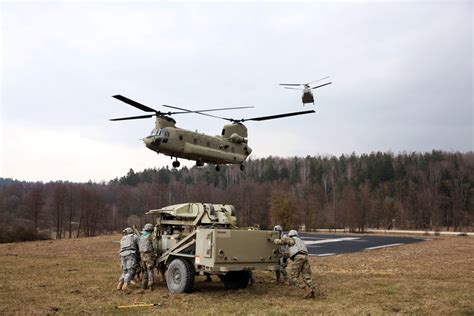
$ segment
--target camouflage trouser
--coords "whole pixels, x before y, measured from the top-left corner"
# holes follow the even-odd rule
[[[136,264],[137,262],[136,257],[133,253],[129,255],[125,256],[120,256],[122,274],[119,280],[119,282],[129,283],[132,278],[134,277]]]
[[[286,282],[287,279],[288,281],[288,274],[286,270],[286,268],[288,264],[288,259],[282,256],[279,259],[279,266],[278,270],[274,271],[276,272],[276,280],[279,281],[280,279],[280,277],[282,274]]]
[[[306,285],[307,286],[312,289],[315,289],[312,283],[311,272],[311,268],[309,263],[308,256],[303,254],[298,254],[293,258],[293,262],[291,268],[291,279],[293,283],[297,286],[304,289]],[[300,280],[300,274],[302,275],[303,281]]]
[[[147,285],[150,287],[153,286],[154,276],[155,255],[152,253],[141,253],[141,265],[143,274],[143,278],[142,282],[144,286]]]

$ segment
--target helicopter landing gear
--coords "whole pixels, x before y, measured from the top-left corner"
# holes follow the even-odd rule
[[[220,165],[216,165],[215,168],[216,171],[219,172],[221,168]]]
[[[240,170],[243,171],[245,170],[245,165],[241,164],[240,166]]]
[[[172,162],[172,165],[174,168],[178,168],[180,166],[180,162],[177,160]]]
[[[196,162],[196,166],[199,167],[200,167],[204,166],[204,162],[200,160],[197,160]]]

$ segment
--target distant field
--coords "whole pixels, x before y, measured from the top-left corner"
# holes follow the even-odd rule
[[[116,254],[120,235],[89,238],[0,245],[0,265],[2,269],[0,283],[0,314],[11,313],[31,314],[110,313],[115,311],[115,305],[132,304],[136,302],[159,303],[160,306],[149,308],[134,308],[138,313],[205,314],[235,313],[240,314],[386,314],[399,313],[422,314],[474,314],[474,237],[438,237],[430,241],[393,248],[329,257],[311,258],[314,279],[320,291],[320,296],[313,300],[304,300],[300,290],[287,286],[278,286],[272,283],[273,275],[268,272],[256,272],[257,284],[245,290],[226,291],[216,277],[213,283],[205,283],[203,277],[197,277],[194,292],[190,294],[170,295],[162,281],[158,282],[158,288],[154,291],[141,294],[137,287],[129,294],[116,292],[115,288],[120,271]]]

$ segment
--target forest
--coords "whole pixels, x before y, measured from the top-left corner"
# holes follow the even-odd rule
[[[86,237],[117,232],[132,224],[139,226],[151,220],[143,214],[148,210],[185,202],[222,203],[236,205],[238,224],[241,227],[258,225],[265,230],[278,223],[286,230],[295,228],[308,231],[324,228],[343,228],[353,232],[363,232],[367,228],[390,229],[472,231],[474,227],[474,153],[433,151],[429,153],[384,153],[380,152],[358,155],[292,157],[288,158],[271,157],[247,160],[245,172],[240,171],[238,166],[223,166],[220,172],[216,172],[213,166],[174,169],[162,168],[146,169],[137,173],[131,168],[127,174],[105,183],[41,182],[30,182],[13,179],[0,178],[0,242]]]

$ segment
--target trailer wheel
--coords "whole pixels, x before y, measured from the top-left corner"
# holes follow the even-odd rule
[[[231,271],[222,276],[221,279],[223,281],[225,289],[245,289],[248,285],[250,277],[250,275],[249,271]]]
[[[191,291],[193,287],[194,283],[194,268],[192,264],[188,261],[180,258],[175,258],[177,259],[172,260],[167,269],[165,275],[167,286],[171,293],[186,293]]]

